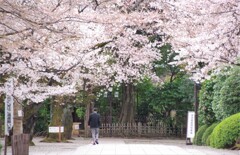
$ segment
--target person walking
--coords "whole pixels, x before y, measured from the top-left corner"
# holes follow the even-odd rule
[[[98,144],[99,144],[98,137],[99,139],[99,128],[101,124],[100,123],[100,116],[97,112],[97,110],[95,107],[93,110],[93,114],[92,112],[89,117],[88,124],[90,127],[92,135],[93,145]]]

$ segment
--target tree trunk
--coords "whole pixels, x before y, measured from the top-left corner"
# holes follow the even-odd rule
[[[13,110],[14,112],[13,117],[14,115],[13,120],[14,124],[13,125],[13,134],[15,135],[24,133],[23,132],[23,115],[22,110],[22,106],[21,104],[23,103],[18,103],[21,101],[17,101],[15,98],[14,100],[14,107],[13,105],[14,110]]]
[[[85,137],[88,137],[89,130],[88,123],[89,117],[91,112],[92,112],[91,110],[93,107],[94,106],[92,102],[93,102],[94,99],[95,101],[95,97],[92,93],[92,88],[90,87],[92,87],[89,83],[87,86],[87,83],[88,79],[84,79],[83,88],[83,103],[85,103],[86,108],[85,112],[84,123],[84,133]]]
[[[34,132],[34,128],[36,123],[38,110],[42,107],[43,103],[43,102],[41,103],[37,103],[39,104],[33,103],[32,103],[28,105],[26,105],[23,109],[24,113],[23,122],[23,133],[28,134],[30,134],[30,142],[33,146],[35,144],[32,141],[34,134],[33,136]]]
[[[90,114],[90,112],[91,104],[89,103],[88,102],[86,106],[85,115],[84,127],[85,131],[84,129],[85,133],[85,137],[89,136],[88,135],[88,130],[89,132],[88,126],[88,122]]]
[[[64,128],[64,137],[67,139],[71,139],[72,137],[72,129],[73,123],[72,112],[70,108],[68,107],[66,107],[63,111],[63,115],[62,120]]]
[[[123,93],[123,103],[121,109],[120,118],[119,122],[122,123],[133,123],[134,121],[135,110],[134,99],[134,87],[132,83],[128,84],[124,84],[122,85]]]
[[[85,128],[85,137],[88,137],[89,127],[88,128],[88,123],[89,117],[91,113],[94,106],[91,99],[89,99],[87,103],[86,103],[85,118],[84,126]],[[87,97],[91,98],[89,96]]]
[[[63,96],[55,96],[57,97],[53,97],[51,104],[52,104],[52,117],[51,122],[49,126],[51,126],[58,127],[63,126],[62,121],[63,107],[64,109],[63,105],[64,101]],[[49,133],[47,139],[51,141],[59,141],[59,133]],[[62,133],[61,134],[61,141],[62,141],[66,140]]]

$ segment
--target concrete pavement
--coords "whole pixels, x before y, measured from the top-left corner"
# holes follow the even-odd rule
[[[30,146],[29,150],[29,155],[240,155],[240,151],[227,150],[223,149],[216,149],[204,146],[185,145],[185,140],[173,140],[141,139],[132,139],[110,138],[100,138],[99,145],[91,145],[91,139],[87,138],[88,139],[77,137],[75,137],[75,140],[70,140],[69,143],[45,143],[39,142],[43,139],[37,136],[34,140],[36,146]],[[11,155],[11,148],[8,146],[7,155]],[[1,143],[3,143],[3,139],[1,139]],[[3,150],[1,154],[3,155]]]

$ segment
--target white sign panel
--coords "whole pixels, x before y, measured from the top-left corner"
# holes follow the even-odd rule
[[[77,130],[79,130],[79,125],[74,125],[74,129]]]
[[[23,114],[22,110],[18,110],[18,117],[22,117],[23,115]]]
[[[188,111],[188,115],[187,130],[187,138],[194,138],[195,134],[195,112],[193,111]]]
[[[62,125],[61,127],[57,126],[55,127],[49,127],[49,133],[57,133],[61,132],[62,134],[64,131],[64,127]],[[60,130],[61,131],[59,131],[59,130]]]
[[[5,135],[8,135],[9,137],[9,131],[12,129],[13,125],[13,95],[12,97],[13,91],[13,79],[8,80],[5,84],[5,90],[6,94],[5,103]]]

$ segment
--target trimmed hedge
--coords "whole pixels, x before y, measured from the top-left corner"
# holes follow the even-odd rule
[[[231,147],[235,144],[238,137],[240,137],[240,113],[237,113],[225,119],[215,127],[210,137],[210,146],[217,148],[226,148]]]
[[[202,137],[202,144],[205,145],[209,145],[210,143],[209,144],[210,140],[207,144],[207,140],[208,138],[211,134],[214,129],[219,123],[214,123],[206,129]]]
[[[210,146],[210,142],[211,136],[213,134],[209,135],[206,141],[206,145],[209,146]]]
[[[205,131],[208,127],[207,125],[204,125],[200,127],[197,132],[195,136],[194,135],[193,144],[198,145],[202,145],[202,137]]]

